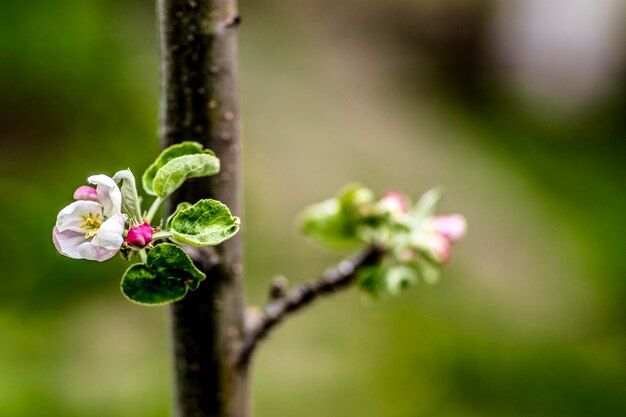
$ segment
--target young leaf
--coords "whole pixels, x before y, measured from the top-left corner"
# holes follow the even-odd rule
[[[303,211],[298,219],[299,229],[305,235],[326,246],[338,248],[351,248],[356,247],[362,243],[357,234],[352,224],[346,220],[343,214],[339,200],[334,198],[310,206]]]
[[[185,296],[188,289],[195,291],[207,276],[198,270],[189,257],[180,247],[172,244],[164,243],[157,246],[149,252],[146,264],[134,264],[127,270],[122,279],[121,288],[124,295],[130,300],[137,303],[147,305],[159,305],[180,300]]]
[[[230,211],[227,206],[218,201],[210,199],[205,199],[186,209],[181,209],[173,218],[170,225],[172,234],[172,238],[175,242],[197,246],[209,246],[216,245],[232,237],[239,230],[239,219],[231,215]]]
[[[350,184],[340,190],[337,197],[340,203],[341,211],[347,221],[360,221],[366,213],[375,199],[374,193],[370,190],[358,184]]]
[[[218,158],[213,155],[202,153],[200,154],[186,155],[180,156],[171,160],[158,170],[152,183],[153,190],[156,195],[163,198],[170,194],[183,184],[186,179],[213,175],[219,172],[220,168],[220,163]]]
[[[121,208],[122,212],[128,215],[132,218],[140,225],[143,221],[139,197],[137,191],[135,178],[130,170],[123,170],[117,172],[112,179],[118,184],[122,180],[122,185],[120,188],[122,195],[122,204]]]
[[[382,291],[384,282],[384,267],[380,265],[375,265],[364,268],[359,272],[358,279],[358,285],[361,290],[373,297],[379,296]]]
[[[168,231],[171,229],[171,223],[173,219],[179,211],[189,208],[193,206],[191,203],[187,202],[182,202],[180,203],[179,203],[174,213],[168,217],[166,221],[165,230]]]
[[[389,293],[395,295],[399,294],[402,290],[407,288],[408,286],[417,282],[419,271],[409,265],[399,264],[387,268],[386,273],[386,288]]]
[[[204,149],[200,143],[187,141],[189,142],[183,142],[169,147],[162,152],[152,165],[149,166],[142,178],[143,186],[146,192],[151,195],[157,196],[153,189],[153,181],[158,171],[166,164],[173,159],[182,156],[186,155],[206,153],[214,156],[213,152],[207,149]]]
[[[414,222],[418,223],[430,216],[434,215],[438,204],[443,197],[443,189],[440,187],[434,187],[423,194],[417,202],[411,211],[411,216]]]
[[[175,245],[167,243],[156,245],[148,254],[147,263],[148,267],[160,277],[174,278],[180,281],[187,287],[192,290],[196,290],[200,284],[206,277],[193,263],[187,254],[179,247]]]
[[[143,305],[160,305],[180,300],[186,295],[187,288],[183,281],[172,277],[168,277],[164,278],[158,275],[144,264],[135,264],[128,268],[122,279],[121,286],[122,293],[131,301]]]
[[[325,246],[339,248],[353,248],[363,243],[367,238],[362,232],[366,229],[362,226],[368,226],[371,220],[369,214],[374,198],[373,193],[368,189],[357,184],[352,184],[343,188],[336,197],[308,207],[300,216],[298,222],[302,233],[314,239]]]

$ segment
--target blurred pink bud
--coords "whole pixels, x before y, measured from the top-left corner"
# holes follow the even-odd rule
[[[381,200],[381,203],[386,210],[391,213],[408,213],[410,206],[409,202],[404,195],[396,191],[391,190],[386,192],[385,192]]]
[[[466,219],[461,215],[456,214],[452,215],[437,216],[432,219],[433,226],[436,232],[452,242],[459,240],[465,236],[467,229],[467,224]]]
[[[434,234],[429,237],[426,241],[426,246],[429,251],[432,255],[435,260],[440,263],[444,263],[448,262],[451,258],[452,254],[451,241],[442,234]]]
[[[153,232],[152,228],[149,223],[144,223],[144,224],[134,227],[129,230],[125,241],[129,244],[136,247],[141,247],[145,246],[151,242],[153,237]]]
[[[73,198],[76,200],[86,200],[99,202],[96,188],[88,186],[80,186],[74,193]]]

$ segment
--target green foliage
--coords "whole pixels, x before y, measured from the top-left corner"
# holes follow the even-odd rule
[[[205,274],[196,268],[189,256],[179,247],[172,244],[164,243],[157,246],[148,253],[146,264],[134,264],[127,270],[122,279],[121,288],[124,295],[130,300],[136,303],[146,305],[159,305],[180,300],[184,297],[188,289],[193,290],[197,289],[201,281],[205,279]]]
[[[369,218],[367,208],[374,200],[374,195],[370,190],[359,185],[354,184],[346,187],[335,197],[313,205],[304,210],[298,220],[300,231],[304,234],[320,244],[333,248],[351,248],[356,247],[363,243],[360,227],[367,224]]]
[[[163,198],[169,195],[182,185],[184,181],[190,178],[209,176],[218,173],[220,168],[219,159],[210,154],[202,153],[203,154],[186,155],[175,158],[171,160],[158,170],[152,184],[153,189],[156,195]]]
[[[186,295],[187,289],[185,285],[178,279],[174,277],[161,277],[144,264],[133,264],[125,273],[122,279],[121,285],[121,289],[126,298],[133,302],[138,304],[155,306],[177,301],[181,299]]]
[[[198,202],[191,207],[185,208],[180,207],[170,223],[170,230],[172,234],[172,240],[178,243],[187,244],[195,246],[207,246],[216,245],[230,238],[238,231],[240,222],[239,218],[233,216],[227,206],[218,201],[210,199],[205,199]]]
[[[179,203],[174,213],[167,218],[165,226],[165,230],[169,231],[170,229],[171,231],[171,223],[173,219],[181,210],[189,208],[193,206],[191,203],[187,202],[183,202]]]
[[[410,212],[413,222],[419,222],[423,221],[429,217],[434,216],[439,203],[443,198],[443,190],[439,187],[434,187],[423,194],[420,198],[414,205]]]
[[[180,186],[184,180],[188,178],[212,175],[220,171],[219,161],[211,150],[204,149],[200,143],[194,142],[182,142],[182,143],[171,146],[163,151],[155,161],[145,172],[142,178],[143,186],[147,193],[154,196],[164,197]],[[190,158],[191,155],[206,155],[203,157]],[[166,170],[159,174],[162,169]],[[178,158],[184,158],[179,161]]]

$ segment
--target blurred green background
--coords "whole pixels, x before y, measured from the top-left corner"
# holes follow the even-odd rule
[[[245,142],[246,213],[244,218],[248,301],[263,303],[268,280],[280,273],[296,282],[311,278],[341,256],[313,248],[293,231],[292,221],[302,207],[328,197],[347,182],[360,181],[380,192],[395,187],[415,197],[433,185],[442,184],[448,192],[442,211],[465,213],[470,225],[469,237],[455,248],[455,257],[438,286],[421,284],[393,300],[366,302],[355,290],[342,294],[285,323],[260,349],[254,374],[254,410],[256,417],[571,416],[621,416],[626,414],[626,147],[623,3],[618,0],[501,1],[403,0],[241,0],[240,84]],[[0,284],[0,416],[166,417],[172,407],[166,309],[132,306],[118,292],[123,260],[99,264],[63,258],[55,252],[50,235],[58,211],[69,203],[73,190],[91,174],[128,168],[140,174],[157,154],[158,50],[154,3],[136,0],[3,0],[0,4],[0,212],[4,220]]]

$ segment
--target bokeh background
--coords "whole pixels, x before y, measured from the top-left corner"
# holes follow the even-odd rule
[[[410,0],[241,0],[240,84],[245,140],[245,234],[248,301],[263,303],[268,281],[279,273],[296,282],[311,278],[342,255],[314,249],[294,231],[292,221],[302,207],[330,196],[347,182],[360,181],[380,192],[395,187],[416,197],[435,184],[448,189],[443,211],[465,213],[471,227],[468,238],[456,247],[455,258],[438,285],[420,284],[397,298],[367,303],[355,290],[342,294],[285,323],[260,349],[254,375],[254,412],[257,417],[381,416],[392,417],[623,416],[626,410],[626,163],[624,3],[619,0],[498,1]],[[119,293],[119,279],[126,265],[120,259],[101,264],[65,259],[54,251],[50,236],[56,215],[88,175],[128,168],[140,174],[158,152],[158,48],[154,3],[146,0],[3,0],[0,4],[0,178],[2,231],[0,289],[0,416],[168,417],[171,398],[166,309],[132,306]]]

